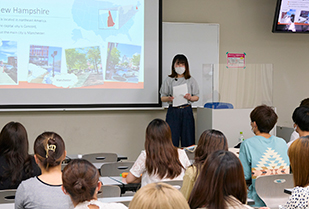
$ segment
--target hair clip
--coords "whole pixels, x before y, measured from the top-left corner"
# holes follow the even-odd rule
[[[56,148],[56,145],[48,145],[47,143],[47,150],[51,150],[51,151],[55,152]]]
[[[48,158],[48,151],[50,150],[54,152],[55,152],[56,148],[56,145],[51,145],[47,144],[46,154],[46,158]]]

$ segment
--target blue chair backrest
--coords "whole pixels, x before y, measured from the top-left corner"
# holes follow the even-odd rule
[[[204,106],[205,108],[218,109],[232,109],[234,108],[232,104],[228,103],[218,102],[208,102],[210,103],[206,103]]]

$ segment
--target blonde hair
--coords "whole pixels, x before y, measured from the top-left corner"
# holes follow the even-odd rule
[[[139,189],[132,200],[129,205],[129,209],[150,209],[148,208],[157,209],[190,209],[190,208],[185,198],[182,194],[182,193],[172,186],[164,183],[151,183]]]

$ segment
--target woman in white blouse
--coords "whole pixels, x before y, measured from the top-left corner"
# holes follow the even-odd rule
[[[293,173],[294,185],[295,186],[289,199],[287,203],[281,208],[288,209],[302,209],[309,208],[309,166],[308,162],[309,156],[309,136],[304,136],[297,139],[293,142],[289,148],[288,153],[290,161],[291,168]]]
[[[172,142],[171,131],[169,125],[164,121],[160,119],[155,119],[150,122],[146,130],[145,149],[146,150],[142,151],[138,158],[130,170],[130,171],[126,178],[127,183],[136,183],[141,182],[142,187],[150,183],[168,180],[182,180],[186,169],[190,164],[190,162],[184,150],[179,149],[174,146]]]

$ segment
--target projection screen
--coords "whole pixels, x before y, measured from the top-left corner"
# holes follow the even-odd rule
[[[54,108],[121,107],[160,107],[159,90],[161,80],[161,29],[162,17],[161,0],[43,0],[39,1],[31,0],[3,0],[0,6],[0,94],[2,98],[0,102],[0,108]]]

